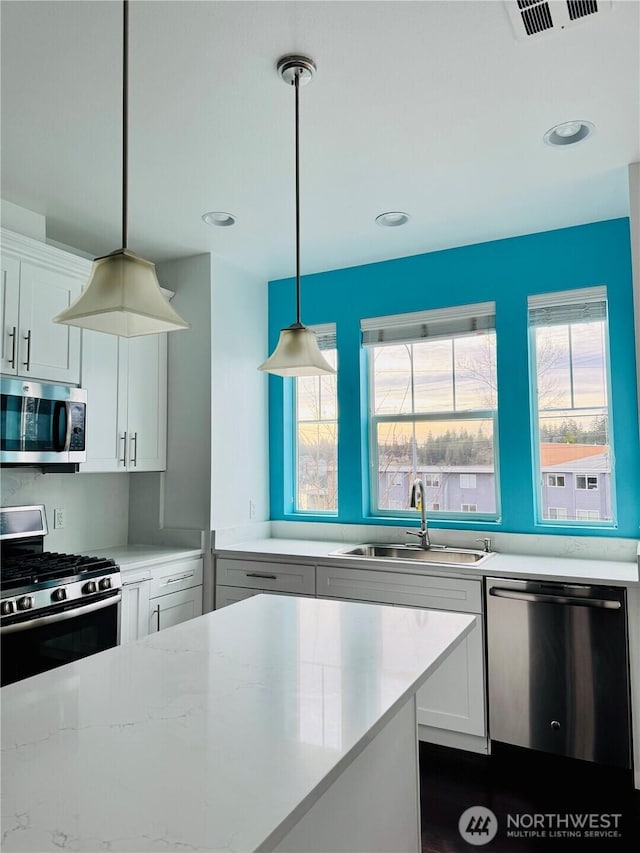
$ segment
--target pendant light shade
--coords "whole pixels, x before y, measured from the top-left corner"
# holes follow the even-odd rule
[[[308,376],[336,374],[336,370],[328,363],[320,351],[315,333],[301,323],[300,314],[300,203],[299,180],[299,87],[311,81],[316,69],[315,63],[307,57],[295,55],[288,55],[281,58],[278,64],[278,72],[286,84],[295,87],[295,169],[296,205],[296,322],[281,330],[278,343],[273,353],[258,369],[266,372],[285,377]]]
[[[127,249],[128,153],[128,0],[123,1],[123,74],[122,231],[122,248],[94,261],[90,278],[81,295],[66,309],[53,318],[53,322],[75,326],[124,337],[130,337],[174,331],[189,328],[189,324],[181,318],[163,294],[156,276],[154,264],[141,258]]]
[[[273,353],[258,369],[284,377],[293,376],[307,376],[333,374],[337,372],[328,363],[320,351],[315,333],[301,324],[294,324],[281,330],[278,343]]]
[[[156,276],[154,264],[139,257],[129,250],[118,250],[109,255],[95,260],[87,287],[69,307],[54,318],[54,322],[64,323],[101,332],[127,337],[173,331],[190,327],[173,308],[161,290]]]

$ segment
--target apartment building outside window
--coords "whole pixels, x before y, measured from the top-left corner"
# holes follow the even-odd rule
[[[603,286],[529,297],[529,314],[533,429],[535,436],[535,469],[538,500],[538,520],[544,522],[556,520],[612,524],[615,520],[613,482],[613,449],[610,431],[611,416],[610,409],[608,334],[606,290]]]
[[[295,442],[295,512],[327,513],[335,514],[337,509],[337,374],[325,376],[298,377],[294,380]],[[335,325],[313,327],[324,356],[333,367],[337,369],[337,358]]]
[[[373,515],[409,515],[416,511],[409,508],[411,485],[416,476],[425,484],[427,506],[447,517],[473,512],[485,518],[496,518],[499,512],[497,481],[497,389],[495,315],[494,302],[364,320],[361,324],[363,345],[366,349],[369,376],[370,476],[371,511]]]

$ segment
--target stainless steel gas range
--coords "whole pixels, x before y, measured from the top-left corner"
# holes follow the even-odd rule
[[[44,505],[30,506],[6,507],[0,509],[0,541],[1,557],[0,584],[1,686],[6,685],[118,645],[121,595],[120,568],[109,558],[45,552],[44,539],[48,532]]]

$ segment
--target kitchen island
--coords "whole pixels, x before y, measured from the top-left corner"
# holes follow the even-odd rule
[[[420,851],[420,837],[415,692],[475,625],[471,615],[347,602],[260,595],[141,640],[2,688],[2,826],[4,851],[169,851],[173,850],[228,851]]]

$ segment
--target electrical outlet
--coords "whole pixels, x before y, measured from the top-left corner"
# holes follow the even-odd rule
[[[65,526],[65,512],[63,508],[54,509],[54,529],[63,529]]]
[[[256,507],[254,499],[250,499],[249,504],[249,518],[254,520],[256,512]]]

